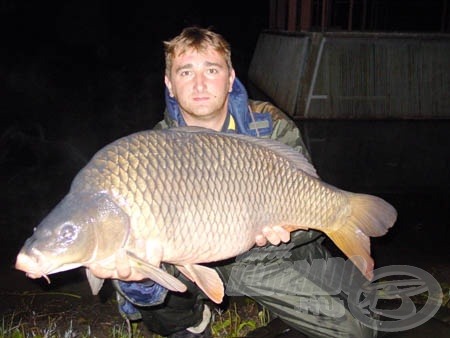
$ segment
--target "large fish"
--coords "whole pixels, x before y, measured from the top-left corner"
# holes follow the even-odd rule
[[[25,271],[30,278],[46,277],[50,274],[96,263],[106,267],[114,267],[116,251],[126,249],[133,266],[146,274],[149,278],[173,291],[186,291],[185,285],[159,267],[162,262],[173,263],[184,274],[196,283],[214,302],[221,303],[224,292],[223,284],[215,270],[200,264],[222,260],[239,255],[254,246],[256,234],[261,234],[263,227],[279,225],[290,231],[313,229],[323,231],[349,257],[369,280],[373,277],[374,262],[370,255],[370,236],[382,236],[394,223],[398,214],[392,206],[378,197],[341,190],[320,180],[315,170],[302,155],[280,142],[239,135],[219,133],[207,129],[187,127],[160,131],[143,131],[121,138],[98,151],[91,160],[76,176],[67,195],[36,228],[17,256],[16,268]],[[140,260],[136,242],[144,240],[148,257],[153,257],[151,262]],[[93,292],[97,294],[102,284],[87,270]]]

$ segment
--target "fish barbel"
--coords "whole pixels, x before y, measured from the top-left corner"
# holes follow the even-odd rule
[[[115,253],[120,249],[125,248],[134,267],[156,282],[173,291],[186,291],[185,285],[159,267],[162,262],[175,264],[179,270],[198,285],[214,302],[221,303],[224,293],[223,283],[215,270],[200,264],[227,259],[248,251],[255,243],[255,237],[267,226],[281,226],[290,231],[314,229],[325,233],[360,270],[366,278],[372,279],[374,262],[370,254],[370,237],[384,235],[396,221],[397,213],[391,205],[379,197],[341,190],[321,180],[313,167],[302,154],[277,141],[241,135],[220,133],[201,128],[185,127],[176,129],[142,131],[121,138],[102,148],[76,176],[67,195],[35,229],[33,235],[27,240],[17,256],[16,268],[26,272],[30,278],[46,277],[50,274],[96,263],[113,268]],[[145,240],[146,257],[153,257],[151,262],[141,260],[136,248],[137,240]],[[94,295],[100,290],[102,281],[96,278],[87,270]]]

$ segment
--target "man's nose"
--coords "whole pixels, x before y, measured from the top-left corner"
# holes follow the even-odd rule
[[[194,87],[196,91],[201,92],[205,90],[206,89],[206,85],[205,78],[202,74],[197,74],[194,79]]]

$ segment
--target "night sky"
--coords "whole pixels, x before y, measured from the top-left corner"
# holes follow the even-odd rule
[[[2,125],[2,129],[17,119],[45,124],[51,120],[61,128],[67,123],[72,130],[78,119],[88,119],[94,124],[97,134],[100,126],[107,139],[116,138],[118,128],[124,133],[151,126],[162,117],[163,72],[164,66],[162,41],[175,37],[185,26],[194,25],[212,27],[227,38],[233,49],[233,59],[237,72],[245,81],[246,71],[260,31],[267,28],[268,14],[268,1],[260,1],[257,8],[241,9],[238,1],[228,1],[223,4],[204,1],[181,1],[153,4],[149,1],[140,1],[125,5],[120,2],[86,1],[5,1],[1,10],[0,29],[3,33],[0,58],[1,90],[1,112],[7,123]],[[85,120],[79,126],[85,130],[87,124]]]

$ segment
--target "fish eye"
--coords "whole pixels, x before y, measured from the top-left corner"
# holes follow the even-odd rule
[[[61,240],[68,241],[73,240],[77,233],[77,228],[75,225],[68,223],[67,223],[63,225],[62,226],[59,231],[59,236]]]

